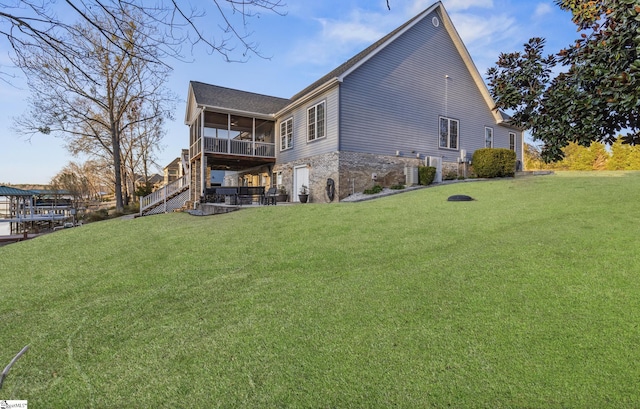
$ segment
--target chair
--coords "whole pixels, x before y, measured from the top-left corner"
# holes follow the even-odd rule
[[[272,187],[268,189],[263,198],[263,204],[267,205],[271,205],[271,204],[275,205],[277,204],[277,200],[276,199],[278,195],[278,191],[277,187]]]

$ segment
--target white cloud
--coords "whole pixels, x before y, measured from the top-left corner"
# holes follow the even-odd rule
[[[510,36],[511,31],[515,28],[516,19],[508,15],[501,15],[485,16],[462,13],[456,13],[450,15],[456,29],[467,46],[474,43],[479,43],[486,44],[494,42],[498,39],[502,39]]]
[[[394,28],[395,21],[389,18],[389,14],[379,13],[367,13],[360,10],[355,10],[344,20],[332,19],[315,19],[322,29],[312,38],[303,38],[290,55],[293,62],[302,62],[320,65],[329,64],[340,64],[357,52],[381,38]]]
[[[466,10],[470,8],[476,7],[481,8],[494,8],[493,0],[443,0],[443,3],[448,12],[449,11]]]
[[[493,0],[442,0],[445,8],[449,12],[453,11],[466,10],[472,8],[494,8]],[[413,0],[409,8],[410,14],[412,15],[416,15],[424,10],[434,4],[434,0]]]
[[[553,9],[551,5],[547,3],[539,3],[536,7],[534,14],[534,18],[539,18],[549,14],[552,13]]]
[[[500,48],[504,47],[506,43],[510,43],[514,38],[518,38],[519,29],[517,25],[517,19],[509,15],[505,14],[485,16],[465,13],[452,13],[451,16],[452,21],[464,43],[471,54],[478,69],[483,77],[488,68],[494,65],[500,52],[509,51]]]

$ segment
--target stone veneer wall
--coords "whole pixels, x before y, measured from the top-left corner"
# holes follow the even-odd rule
[[[200,159],[190,162],[190,170],[191,168],[190,177],[190,186],[191,184],[190,193],[190,197],[191,201],[196,202],[200,201],[201,188],[200,190],[201,181],[200,174],[201,172]]]
[[[372,187],[377,184],[386,187],[406,183],[406,178],[404,172],[405,166],[424,166],[424,159],[399,157],[393,156],[351,152],[340,152],[340,185],[342,188],[339,195],[340,199],[344,199],[349,195],[354,193],[361,192]],[[374,181],[372,176],[375,172],[378,178]]]
[[[299,192],[292,192],[293,184],[293,169],[298,166],[305,165],[309,166],[309,201],[315,203],[330,203],[325,190],[327,179],[332,178],[335,183],[335,196],[333,202],[341,200],[354,193],[362,192],[377,184],[386,187],[407,183],[404,171],[405,166],[424,166],[424,158],[411,158],[352,152],[334,152],[320,155],[274,166],[273,172],[282,172],[282,184],[288,189],[289,201],[293,201],[293,195]],[[447,173],[453,174],[459,172],[459,164],[455,163],[443,162],[443,175]],[[372,173],[377,175],[376,181],[372,180]]]
[[[334,179],[336,193],[333,202],[338,202],[339,183],[338,162],[339,156],[339,152],[331,152],[331,153],[315,156],[274,166],[273,172],[282,172],[282,184],[287,188],[290,202],[294,201],[292,198],[300,192],[292,192],[293,186],[294,167],[305,165],[309,167],[309,202],[316,203],[329,203],[330,201],[326,193],[326,187],[327,179],[330,178]]]

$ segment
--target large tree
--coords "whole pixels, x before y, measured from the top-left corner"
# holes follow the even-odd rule
[[[635,145],[640,143],[640,19],[640,5],[637,0],[556,0],[556,4],[563,9],[571,12],[579,34],[574,44],[547,57],[543,53],[545,41],[541,38],[532,38],[525,46],[523,52],[505,53],[500,55],[496,66],[488,70],[489,87],[496,102],[496,109],[510,111],[514,125],[531,130],[534,140],[542,141],[542,156],[545,161],[555,161],[563,158],[563,148],[572,141],[588,148],[593,141],[612,144],[620,133],[624,143]],[[558,64],[563,65],[561,70],[556,69]]]
[[[43,46],[30,46],[22,50],[13,61],[26,73],[31,94],[28,112],[17,121],[18,128],[27,133],[41,132],[64,136],[71,151],[75,153],[81,152],[99,158],[108,158],[112,165],[117,211],[123,211],[122,182],[125,176],[122,171],[124,163],[121,149],[126,138],[137,138],[136,132],[139,123],[146,122],[156,124],[160,118],[171,116],[174,98],[164,85],[169,71],[168,66],[135,55],[135,49],[131,44],[141,47],[154,35],[155,27],[145,22],[136,9],[132,9],[127,12],[129,29],[122,32],[125,42],[116,37],[107,39],[89,23],[79,24],[72,28],[77,35],[65,38],[65,43],[85,56],[71,64],[58,50]],[[110,14],[96,19],[96,23],[113,31]],[[155,57],[153,44],[149,44],[146,55]],[[127,16],[120,16],[120,20],[126,20]]]
[[[67,136],[68,147],[74,152],[88,152],[95,156],[112,158],[117,209],[123,210],[122,185],[127,175],[120,150],[122,137],[132,124],[122,120],[150,97],[131,97],[129,91],[136,87],[129,80],[132,73],[139,78],[149,72],[157,73],[169,69],[166,57],[184,58],[186,50],[201,42],[209,52],[217,52],[229,61],[247,59],[251,54],[260,55],[257,44],[251,41],[248,26],[249,19],[258,16],[262,10],[283,14],[283,0],[213,0],[196,10],[187,2],[177,0],[153,2],[138,0],[117,1],[69,0],[58,2],[51,0],[23,0],[0,3],[0,37],[4,37],[11,46],[13,59],[26,74],[32,93],[31,110],[18,125],[28,132],[63,133]],[[143,93],[157,85],[150,86],[146,78]],[[214,13],[213,17],[206,17],[207,7]],[[147,157],[152,158],[152,152],[146,151]],[[160,88],[156,88],[157,94],[161,94]],[[212,26],[213,32],[207,31]]]

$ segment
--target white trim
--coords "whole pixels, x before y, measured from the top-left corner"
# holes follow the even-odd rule
[[[309,182],[310,172],[307,165],[303,165],[293,166],[293,181],[291,202],[299,202],[299,196],[298,198],[299,190],[298,185],[305,185],[309,188]],[[304,183],[298,183],[298,177],[297,170],[302,169],[307,168],[306,176],[307,176],[306,180],[301,181]]]
[[[233,115],[249,117],[260,119],[269,120],[273,121],[275,119],[275,115],[273,114],[255,113],[255,112],[232,109],[226,107],[222,107],[207,105],[199,105],[203,110],[208,111],[212,111],[216,113],[228,114]]]
[[[484,147],[487,148],[493,148],[494,146],[494,129],[491,127],[485,126],[484,129]],[[486,137],[488,136],[487,131],[489,130],[490,132],[490,139]],[[487,146],[487,140],[491,141],[490,142],[490,146]]]
[[[449,117],[442,115],[440,115],[438,119],[438,125],[437,123],[438,129],[437,134],[438,140],[437,144],[439,149],[442,149],[454,151],[460,151],[460,121],[457,119]],[[441,120],[446,118],[447,122],[447,146],[441,146]],[[453,120],[457,123],[456,131],[457,129],[456,142],[456,148],[451,148],[450,145],[451,138],[450,131],[450,125]]]
[[[516,147],[517,140],[517,136],[515,132],[510,132],[512,131],[508,132],[509,138],[509,149],[512,150],[517,153],[517,145]],[[511,148],[511,138],[513,134],[513,148]]]
[[[495,103],[484,81],[461,38],[451,21],[449,16],[441,2],[438,2],[441,12],[441,19],[444,25],[451,37],[457,49],[473,79],[485,100],[487,105],[491,111],[497,124],[504,122],[504,119],[498,110],[494,109]]]
[[[279,111],[274,114],[276,118],[282,116],[286,113],[306,104],[311,100],[328,91],[333,87],[343,81],[338,78],[334,77],[315,89],[304,96],[299,98],[293,103],[288,105]]]
[[[338,77],[340,82],[343,82],[344,78],[346,77],[356,70],[361,66],[367,62],[394,41],[405,33],[421,21],[439,7],[441,6],[443,11],[444,9],[441,2],[437,2],[417,16],[411,23],[406,26],[401,30],[391,37],[385,42],[372,51],[366,56],[344,72]]]
[[[279,122],[278,132],[279,140],[279,148],[280,152],[288,150],[293,149],[294,143],[293,136],[294,130],[293,125],[293,121],[294,117],[292,116],[287,117],[289,118],[284,119]],[[291,123],[291,144],[287,143],[285,148],[282,148],[282,142],[283,138],[282,131],[282,126],[288,122],[290,121]]]
[[[327,105],[326,98],[313,104],[306,109],[306,139],[308,143],[316,141],[320,139],[326,138],[327,134]],[[318,119],[318,107],[323,105],[323,116],[322,120],[323,128],[322,136],[318,136],[318,125],[320,122]],[[309,112],[313,109],[315,109],[314,114],[314,138],[310,140],[310,133]]]

